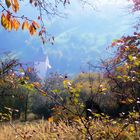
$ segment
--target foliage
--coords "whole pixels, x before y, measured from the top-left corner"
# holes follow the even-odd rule
[[[121,108],[125,107],[125,110],[131,110],[135,108],[137,110],[139,110],[139,106],[138,101],[140,96],[139,92],[140,86],[140,56],[139,41],[140,37],[139,33],[134,33],[134,35],[125,37],[125,36],[120,39],[115,41],[112,43],[112,47],[117,47],[117,49],[115,53],[115,56],[111,59],[109,61],[103,62],[103,66],[104,66],[106,70],[106,74],[105,75],[110,79],[109,82],[111,89],[110,89],[113,94],[117,97],[120,107]]]
[[[103,64],[107,71],[105,74],[108,78],[105,78],[103,74],[97,73],[91,73],[81,74],[72,80],[65,76],[57,74],[53,74],[42,84],[33,68],[20,64],[20,63],[15,66],[11,67],[5,72],[11,61],[2,61],[1,66],[1,78],[6,83],[1,83],[2,90],[6,86],[4,93],[8,92],[8,96],[9,95],[14,95],[20,98],[17,100],[9,99],[13,102],[11,104],[7,98],[1,101],[7,106],[3,106],[5,110],[0,115],[2,119],[8,118],[12,120],[13,114],[17,108],[19,111],[19,115],[23,111],[25,116],[25,120],[27,120],[27,113],[32,112],[36,114],[41,118],[42,117],[47,118],[49,122],[57,121],[62,120],[69,125],[76,125],[78,131],[81,126],[80,133],[83,139],[87,138],[91,139],[95,138],[100,139],[101,137],[106,139],[111,138],[109,139],[119,138],[124,131],[127,130],[123,136],[127,139],[127,135],[130,130],[134,132],[135,137],[139,136],[138,129],[136,129],[139,124],[139,108],[131,110],[129,107],[129,109],[119,110],[119,120],[115,120],[106,115],[117,106],[115,103],[113,107],[113,102],[117,102],[122,103],[126,105],[126,101],[131,101],[131,105],[138,107],[139,90],[140,89],[136,87],[139,86],[139,65],[136,65],[135,62],[139,62],[139,48],[135,46],[136,47],[131,47],[133,45],[136,43],[138,38],[137,37],[135,41],[133,38],[126,39],[124,36],[122,44],[120,44],[120,40],[113,42],[112,46],[117,46],[118,44],[118,49],[116,55],[111,61],[107,61]],[[131,77],[131,70],[136,71],[135,75],[136,79],[134,82]],[[134,112],[128,112],[128,116],[123,120],[124,114],[126,110]],[[123,49],[126,45],[125,43],[129,43],[131,41],[129,49]],[[129,76],[131,78],[128,80],[124,79],[123,75]],[[124,103],[120,97],[127,97]],[[115,131],[111,129],[115,128],[114,123],[118,127]],[[127,62],[131,68],[124,66]],[[101,128],[96,126],[99,122],[102,127]],[[9,89],[10,93],[6,90],[10,84],[11,85]],[[125,86],[128,84],[131,84],[135,87]],[[110,95],[115,93],[116,93],[117,97]],[[25,132],[21,132],[20,136],[21,138],[24,133]],[[35,95],[30,93],[39,93],[39,95]],[[118,87],[118,83],[119,83],[123,88]],[[134,62],[133,57],[137,57]],[[124,89],[127,90],[124,95]],[[96,122],[98,123],[95,125],[92,124]],[[87,98],[83,98],[86,94]],[[13,128],[17,131],[13,126],[13,124],[11,124]],[[15,92],[12,94],[12,89]],[[134,100],[129,100],[133,97]],[[30,105],[29,102],[33,102]],[[97,132],[101,130],[101,133]],[[118,75],[122,77],[121,79]],[[22,103],[21,96],[23,100]],[[119,122],[123,122],[122,124]],[[103,131],[102,129],[106,129]],[[128,56],[131,55],[132,57]]]
[[[113,98],[110,98],[111,95],[106,92],[111,92],[111,89],[115,85],[110,77],[104,79],[103,75],[98,74],[94,73],[89,73],[80,75],[73,80],[67,78],[67,76],[63,76],[56,74],[50,76],[45,83],[43,87],[39,82],[36,82],[40,80],[37,77],[35,73],[31,74],[31,67],[26,67],[20,64],[18,68],[18,72],[15,76],[17,83],[16,87],[21,88],[21,93],[24,91],[30,91],[30,93],[35,92],[34,89],[36,89],[36,93],[40,92],[40,95],[34,95],[31,97],[29,93],[22,95],[27,99],[28,96],[28,101],[25,99],[24,109],[26,108],[25,114],[27,114],[28,110],[32,111],[37,114],[41,117],[48,118],[52,128],[52,123],[56,124],[52,121],[55,121],[60,124],[58,120],[63,119],[64,123],[68,128],[70,127],[78,133],[75,137],[79,136],[80,138],[87,139],[102,139],[100,138],[109,139],[131,139],[139,137],[139,131],[137,128],[139,125],[139,112],[134,111],[129,113],[125,120],[123,112],[119,115],[123,117],[121,118],[113,119],[106,114],[102,110],[105,106],[106,102],[103,100],[109,101],[109,104],[105,107],[109,107],[110,103]],[[26,139],[29,135],[34,138],[39,134],[38,130],[32,131],[34,130],[26,131],[18,129],[12,124],[11,125],[13,129],[19,137]],[[96,95],[96,99],[100,101],[95,103],[94,100],[89,101],[86,97],[84,101],[80,94],[83,93],[89,96],[89,100],[93,95]],[[112,69],[111,69],[110,73],[114,74],[114,78],[118,79],[117,74],[123,74],[122,72]],[[4,118],[11,118],[6,111],[1,115],[3,119]],[[27,104],[30,98],[32,102],[32,108],[27,108]],[[11,116],[16,107],[11,108],[7,108]],[[93,106],[97,111],[92,108],[89,108],[86,103],[94,104]],[[134,71],[138,67],[129,60],[129,56],[127,61],[125,58],[126,61],[130,62],[130,64],[134,64]],[[87,110],[91,115],[86,118],[86,114]],[[116,58],[111,61],[110,65],[115,62]],[[119,66],[123,65],[126,62],[121,62]],[[112,84],[111,88],[109,86],[108,81],[110,84],[110,80]],[[8,75],[8,77],[10,73],[8,73],[3,76],[3,78]],[[52,133],[50,133],[50,137],[52,137]],[[20,72],[23,75],[19,75]],[[15,90],[13,86],[11,88]],[[106,90],[100,90],[106,88]],[[21,104],[21,100],[18,105]],[[56,137],[55,133],[54,131],[55,139]],[[132,132],[129,134],[128,136],[128,132]],[[127,82],[126,80],[122,82]],[[128,82],[133,82],[132,80]],[[101,93],[106,93],[105,95]],[[118,64],[118,62],[114,64]],[[98,102],[98,108],[97,104]]]
[[[31,112],[32,112],[38,116],[38,118],[42,119],[41,118],[47,119],[52,116],[54,104],[53,102],[48,100],[48,98],[44,97],[41,95],[35,94],[34,96],[33,94],[31,108]]]
[[[69,77],[56,74],[52,74],[43,82],[41,81],[33,67],[29,67],[20,63],[15,59],[1,59],[0,66],[0,96],[2,97],[0,100],[0,120],[10,120],[12,131],[14,130],[18,139],[38,139],[43,137],[43,139],[91,139],[89,140],[98,139],[119,139],[140,139],[140,105],[139,107],[140,99],[140,47],[139,49],[140,41],[140,33],[134,33],[134,35],[128,36],[124,36],[117,40],[113,41],[111,47],[116,47],[115,56],[107,61],[102,61],[105,72],[103,73],[83,73],[72,79],[67,78]],[[5,3],[0,2],[0,7],[2,8],[1,19],[1,24],[7,31],[18,30],[21,25],[22,30],[27,29],[31,35],[35,35],[37,32],[44,44],[46,41],[46,30],[42,15],[42,10],[51,15],[58,15],[58,5],[61,4],[65,5],[70,2],[66,0],[62,1],[58,0],[54,3],[48,1],[32,0],[28,2],[35,7],[39,8],[39,12],[38,21],[40,21],[40,25],[35,21],[24,16],[16,16],[20,9],[20,2],[16,0],[5,0]],[[19,118],[24,111],[25,122],[27,119],[27,113],[32,112],[36,114],[40,117],[48,118],[48,122],[42,122],[31,125],[25,125],[27,130],[22,127],[18,128],[11,122],[17,114]],[[139,1],[133,1],[135,11],[139,11]],[[6,136],[14,139],[16,135],[10,134]],[[2,129],[0,129],[2,135],[1,138],[5,137]],[[52,37],[49,41],[54,41],[54,37]],[[7,126],[2,126],[5,130]],[[37,93],[37,95],[31,94],[33,93]]]
[[[132,11],[135,12],[139,11],[140,9],[140,4],[139,0],[132,0],[133,4],[133,6]]]
[[[1,76],[0,83],[0,111],[2,114],[7,113],[9,114],[5,108],[11,108],[12,111],[13,109],[12,115],[10,112],[11,117],[14,119],[15,119],[19,118],[21,114],[26,108],[28,94],[29,90],[31,92],[33,92],[33,89],[34,85],[37,85],[37,83],[31,83],[29,77],[31,74],[28,73],[31,73],[30,67],[26,67],[19,63],[17,59],[16,58],[12,58],[12,56],[10,56],[10,54],[6,55],[1,57],[0,66],[0,78]],[[14,111],[14,110],[18,110],[18,113]],[[25,68],[26,70],[26,71],[24,70]]]

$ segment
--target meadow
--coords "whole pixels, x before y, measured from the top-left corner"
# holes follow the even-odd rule
[[[91,137],[87,135],[87,130],[81,121],[77,120],[73,121],[72,124],[67,124],[69,123],[62,121],[58,121],[60,122],[56,123],[52,121],[38,120],[39,121],[27,122],[20,122],[10,123],[12,124],[6,123],[0,124],[0,139],[3,140],[90,140],[91,138]],[[121,123],[114,121],[111,120],[107,122],[97,119],[99,120],[96,120],[90,121],[90,124],[86,124],[91,135],[92,135],[92,139],[97,140],[139,140],[140,138],[140,125],[129,124]]]

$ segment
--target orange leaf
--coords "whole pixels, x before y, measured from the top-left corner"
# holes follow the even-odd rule
[[[34,28],[40,28],[39,24],[34,21],[33,20],[32,25],[36,27]]]
[[[53,117],[49,117],[48,120],[48,122],[51,122],[49,123],[53,122]]]
[[[17,31],[20,25],[20,22],[15,19],[13,19],[12,24],[13,28]]]
[[[30,72],[32,71],[30,67],[28,67],[27,70],[27,72],[31,73]]]
[[[16,12],[19,10],[19,4],[17,0],[13,0],[12,7],[13,11]]]
[[[24,21],[22,25],[22,30],[27,29],[29,29],[29,26],[28,21]]]
[[[30,35],[35,35],[36,33],[36,28],[32,25],[30,25],[29,29]]]

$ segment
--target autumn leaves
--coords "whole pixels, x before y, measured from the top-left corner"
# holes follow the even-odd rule
[[[3,13],[2,12],[1,20],[1,24],[6,30],[11,31],[13,29],[17,31],[20,25],[20,22],[14,18],[12,19],[10,14],[8,11],[6,15]]]
[[[5,2],[8,8],[10,8],[12,5],[12,9],[15,13],[16,12],[19,10],[19,4],[17,0],[5,0]]]
[[[13,29],[17,31],[20,25],[20,22],[15,18],[14,17],[10,11],[9,10],[11,6],[14,13],[15,12],[16,13],[19,9],[19,4],[17,0],[5,0],[6,5],[8,9],[7,11],[3,6],[3,12],[1,16],[1,24],[6,30],[11,31]],[[7,14],[4,14],[4,10],[6,13]]]
[[[1,17],[1,24],[6,30],[11,31],[13,28],[16,32],[18,30],[20,26],[21,26],[22,30],[26,30],[25,29],[29,31],[30,35],[35,35],[37,33],[37,29],[41,28],[40,27],[39,24],[32,20],[30,20],[27,18],[23,16],[22,17],[14,16],[13,13],[17,13],[18,10],[19,12],[19,4],[17,0],[5,0],[5,3],[7,7],[7,9],[2,5],[0,6],[4,9],[3,10]],[[21,25],[21,20],[20,19],[24,20],[22,24]],[[10,12],[10,8],[12,8],[12,12]]]

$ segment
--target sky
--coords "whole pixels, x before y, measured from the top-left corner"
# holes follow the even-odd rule
[[[72,75],[81,71],[86,70],[87,64],[89,62],[93,63],[98,64],[100,58],[105,58],[109,57],[112,53],[112,51],[106,49],[109,45],[113,39],[117,39],[124,35],[132,34],[134,31],[133,25],[135,20],[135,16],[129,13],[129,8],[128,8],[131,4],[126,0],[94,0],[90,0],[91,4],[93,4],[93,7],[86,5],[84,7],[74,0],[72,0],[70,5],[62,9],[68,15],[64,18],[56,17],[46,20],[46,25],[49,33],[55,36],[55,41],[54,45],[48,44],[47,43],[44,47],[37,36],[32,37],[25,31],[9,32],[5,31],[0,25],[0,43],[1,41],[0,50],[0,54],[5,52],[10,51],[15,54],[22,62],[27,63],[34,63],[37,70],[42,78],[48,73],[52,71],[62,73],[70,74]],[[37,17],[37,13],[25,4],[21,9],[21,14],[23,11],[28,14],[29,12],[32,17]]]

